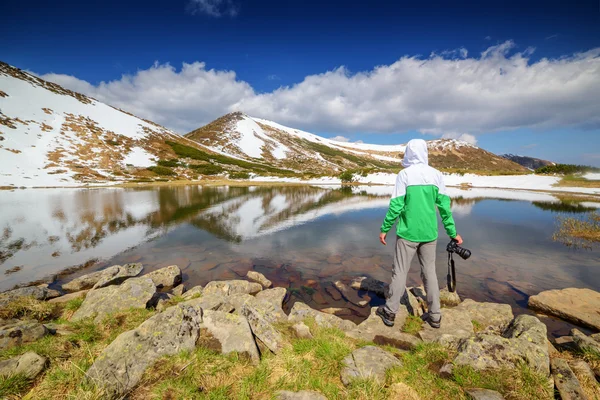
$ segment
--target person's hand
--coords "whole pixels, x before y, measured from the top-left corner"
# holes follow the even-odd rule
[[[387,245],[386,240],[387,233],[385,233],[381,232],[379,236],[379,238],[380,242],[384,245]]]
[[[458,245],[462,245],[463,241],[462,237],[461,237],[458,233],[454,239],[455,240],[456,240]]]

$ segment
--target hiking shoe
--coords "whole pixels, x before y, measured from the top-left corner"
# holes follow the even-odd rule
[[[441,315],[437,321],[433,320],[430,314],[428,313],[427,313],[423,315],[422,319],[429,324],[432,328],[439,329],[441,325]]]
[[[379,306],[376,311],[376,315],[378,315],[386,326],[390,327],[394,326],[395,314],[387,312],[384,306]]]

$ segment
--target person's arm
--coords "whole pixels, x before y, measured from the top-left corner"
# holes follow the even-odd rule
[[[406,191],[406,184],[399,173],[397,178],[395,187],[391,198],[389,207],[381,227],[380,230],[380,242],[385,245],[386,244],[385,237],[400,215],[404,207]]]
[[[462,238],[457,234],[454,220],[452,215],[451,208],[451,202],[449,196],[447,195],[445,185],[442,178],[441,173],[438,184],[438,194],[436,199],[436,203],[446,232],[450,238],[455,239],[461,238],[459,239],[462,244]]]

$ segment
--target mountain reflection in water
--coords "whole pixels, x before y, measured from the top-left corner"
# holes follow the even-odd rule
[[[0,191],[0,290],[42,278],[93,259],[101,260],[63,280],[113,264],[142,261],[147,272],[174,263],[183,269],[188,287],[217,279],[232,279],[244,276],[250,268],[262,272],[277,285],[291,288],[292,296],[315,307],[350,307],[346,302],[334,302],[325,290],[332,280],[364,275],[385,281],[390,279],[393,246],[380,246],[377,237],[392,187],[331,188],[306,186],[244,187],[163,186],[153,188],[51,189]],[[509,302],[518,310],[526,306],[527,295],[546,289],[573,286],[600,289],[600,278],[595,271],[599,260],[597,249],[590,251],[573,251],[551,241],[556,216],[565,213],[584,213],[598,208],[599,202],[566,200],[544,193],[487,189],[471,190],[449,189],[457,226],[473,256],[469,261],[458,261],[458,287],[461,294],[474,299]],[[442,231],[438,252],[439,282],[445,282],[445,236]],[[419,283],[419,271],[416,261],[409,278],[411,284]],[[369,310],[353,307],[354,316],[364,315]]]

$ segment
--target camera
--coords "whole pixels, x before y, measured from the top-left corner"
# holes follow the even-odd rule
[[[446,249],[448,253],[455,253],[463,259],[466,260],[471,256],[471,251],[458,245],[458,243],[455,239],[451,239],[451,240],[448,244]]]

